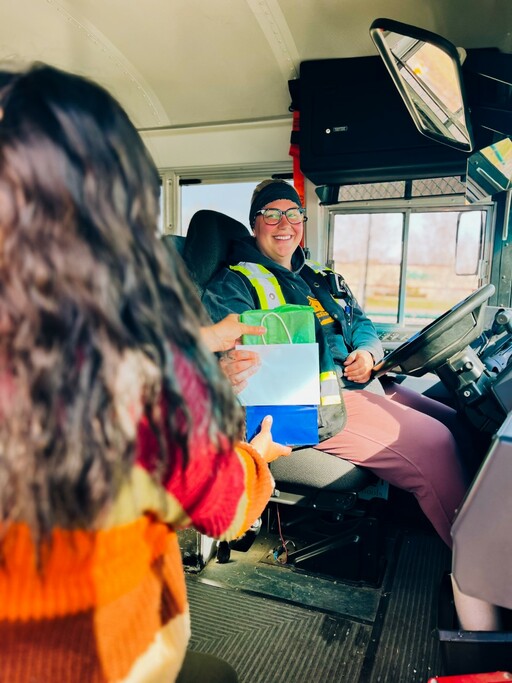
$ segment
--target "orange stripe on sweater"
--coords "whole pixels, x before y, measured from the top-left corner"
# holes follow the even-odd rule
[[[2,541],[3,562],[0,566],[0,619],[21,620],[48,618],[66,615],[108,604],[136,588],[147,576],[154,562],[168,547],[168,536],[174,534],[166,525],[153,521],[147,517],[142,517],[133,523],[95,532],[54,530],[50,544],[41,550],[41,568],[38,569],[35,549],[27,526],[22,524],[13,525],[8,528]],[[180,597],[176,604],[182,604],[180,587]]]
[[[108,680],[119,680],[127,675],[136,659],[140,658],[150,647],[162,626],[186,611],[185,581],[177,539],[174,535],[167,538],[165,552],[162,558],[154,563],[152,570],[134,590],[97,610],[94,620],[98,651]],[[181,651],[186,647],[188,632],[183,621],[182,629],[174,629],[176,650]],[[172,568],[169,572],[166,567]]]
[[[246,507],[244,513],[242,520],[235,519],[239,525],[235,530],[234,537],[238,536],[245,532],[261,514],[265,507],[272,493],[274,484],[273,479],[267,464],[257,450],[247,443],[239,443],[236,447],[236,452],[242,461],[245,473],[246,495],[242,498],[241,505]]]

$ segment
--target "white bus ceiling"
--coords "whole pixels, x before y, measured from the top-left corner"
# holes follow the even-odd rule
[[[0,55],[4,67],[39,60],[88,76],[100,82],[120,100],[144,137],[160,169],[287,162],[291,122],[288,80],[298,77],[301,60],[376,55],[368,30],[373,19],[384,16],[437,32],[455,44],[466,48],[497,47],[506,52],[512,52],[512,2],[508,0],[421,0],[299,0],[29,0],[2,0],[0,7]]]

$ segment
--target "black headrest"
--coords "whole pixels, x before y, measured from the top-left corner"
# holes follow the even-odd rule
[[[247,228],[240,222],[222,213],[212,210],[200,210],[192,216],[187,233],[183,253],[183,257],[191,275],[201,295],[210,280],[222,267],[226,266],[230,242],[242,239],[250,234]]]
[[[175,249],[182,257],[183,253],[185,244],[185,237],[180,235],[168,234],[164,234],[161,238],[166,248],[170,248],[171,243]]]

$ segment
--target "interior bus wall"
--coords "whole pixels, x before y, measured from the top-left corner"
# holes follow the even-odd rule
[[[510,205],[511,191],[505,193],[501,193],[495,196],[497,207],[496,229],[495,230],[491,270],[491,282],[496,286],[496,292],[490,303],[499,307],[512,307],[512,219]]]
[[[292,118],[290,113],[276,120],[257,121],[246,124],[218,124],[207,126],[181,126],[159,130],[141,130],[141,134],[158,167],[163,170],[174,169],[218,167],[222,165],[228,168],[233,166],[246,167],[257,164],[287,163],[291,166],[289,153]]]

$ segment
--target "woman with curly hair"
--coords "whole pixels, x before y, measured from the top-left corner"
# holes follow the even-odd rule
[[[272,491],[272,479],[266,462],[289,451],[271,441],[269,420],[251,446],[240,442],[244,418],[211,350],[230,345],[221,336],[239,329],[233,320],[216,335],[201,329],[197,314],[202,308],[177,257],[172,267],[156,235],[159,182],[157,171],[136,130],[119,104],[97,84],[43,64],[0,77],[0,678],[11,683],[91,681],[171,682],[179,675],[189,635],[189,616],[176,529],[190,525],[211,536],[228,539],[238,536],[259,516]]]

